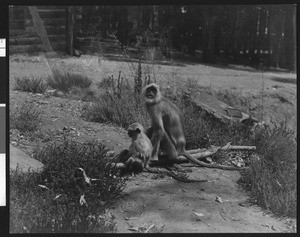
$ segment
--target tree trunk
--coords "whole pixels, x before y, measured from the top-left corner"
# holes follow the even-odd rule
[[[88,29],[91,22],[91,6],[83,6],[82,9],[82,29],[83,27],[84,31],[88,31],[86,30]]]
[[[278,8],[272,7],[270,9],[270,27],[269,32],[271,51],[272,49],[272,53],[270,56],[270,62],[271,66],[278,67],[279,65],[280,49],[282,34],[282,27],[278,27],[278,26],[282,26],[283,18],[282,13]]]
[[[153,8],[153,28],[154,32],[157,32],[159,28],[159,7],[158,5],[154,5]]]
[[[238,6],[236,6],[236,19],[234,31],[233,48],[233,52],[235,56],[235,57],[239,55],[239,43],[238,45],[240,34],[240,7]]]
[[[118,27],[118,38],[121,43],[125,45],[127,45],[128,37],[128,29],[127,31],[128,23],[128,8],[127,6],[124,6],[120,7],[120,15]]]
[[[67,49],[67,53],[71,56],[73,56],[73,40],[74,42],[73,35],[73,31],[75,19],[75,9],[72,5],[71,7],[67,7],[67,11],[66,18],[67,16],[66,33],[66,37]]]
[[[283,12],[282,20],[281,22],[280,31],[278,47],[278,53],[276,57],[277,67],[278,68],[283,66],[281,58],[283,51],[282,53],[283,49],[282,44],[283,35],[285,30],[284,31],[285,26],[286,16],[285,12]]]
[[[203,61],[206,63],[215,63],[214,46],[214,32],[216,17],[211,14],[213,10],[211,6],[208,7],[203,10],[203,17],[204,21],[203,28],[203,49],[202,47],[203,53]]]

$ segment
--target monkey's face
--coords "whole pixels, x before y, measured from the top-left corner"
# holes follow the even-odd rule
[[[146,98],[150,99],[154,99],[156,96],[157,92],[157,88],[155,86],[151,86],[147,88],[146,87],[145,96]]]
[[[136,122],[130,125],[129,126],[127,130],[128,135],[130,138],[134,138],[135,137],[142,132],[144,132],[143,126],[140,123]]]
[[[128,130],[128,136],[131,138],[135,137],[142,131],[138,128],[134,129],[136,130]]]
[[[153,83],[151,84],[150,84],[144,88],[143,93],[144,98],[146,105],[152,105],[157,103],[161,101],[162,100],[162,96],[160,92],[159,85]]]

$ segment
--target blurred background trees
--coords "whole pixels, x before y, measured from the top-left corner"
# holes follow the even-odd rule
[[[76,7],[78,31],[81,35],[90,36],[96,32],[103,37],[108,37],[110,33],[114,32],[121,43],[127,46],[134,46],[151,44],[186,52],[191,55],[198,53],[202,54],[203,63],[215,63],[217,58],[248,64],[258,65],[262,63],[266,66],[296,70],[296,5],[220,5],[195,6],[189,5],[174,5],[165,6],[155,5],[153,6],[86,6]],[[164,53],[168,55],[166,48]]]

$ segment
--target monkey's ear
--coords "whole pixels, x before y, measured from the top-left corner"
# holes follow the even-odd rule
[[[141,133],[141,130],[138,128],[137,127],[135,131],[138,133]]]

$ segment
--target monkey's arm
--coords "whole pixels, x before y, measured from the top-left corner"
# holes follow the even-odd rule
[[[112,162],[120,162],[125,163],[131,156],[131,152],[127,149],[123,149],[121,152],[112,159]]]

